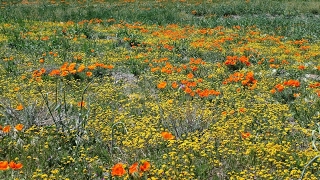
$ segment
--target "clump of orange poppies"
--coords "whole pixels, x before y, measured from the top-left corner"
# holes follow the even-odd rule
[[[315,91],[318,97],[320,97],[320,89],[318,89],[320,86],[320,82],[317,82],[309,84],[309,87],[313,89],[315,89]]]
[[[292,79],[285,81],[282,83],[276,84],[273,89],[270,90],[270,93],[273,94],[278,101],[285,103],[294,101],[295,99],[300,97],[301,95],[301,93],[299,93],[300,82],[297,80]]]
[[[250,132],[242,132],[241,135],[242,138],[245,139],[249,138],[251,136]]]
[[[158,89],[164,89],[167,85],[168,84],[164,81],[160,82],[157,86]]]
[[[53,69],[48,72],[47,71],[45,68],[41,68],[40,70],[36,70],[32,72],[32,78],[38,81],[40,80],[42,76],[47,74],[51,77],[55,77],[59,76],[64,77],[73,75],[74,76],[76,75],[81,76],[81,74],[83,74],[88,77],[91,77],[95,71],[100,72],[103,70],[108,69],[110,69],[109,70],[114,68],[114,66],[112,65],[108,65],[101,63],[96,62],[96,63],[86,66],[83,64],[77,64],[76,62],[68,63],[70,62],[65,62],[57,69]]]
[[[300,87],[300,82],[297,80],[289,79],[291,80],[286,81],[281,84],[279,84],[275,85],[275,86],[271,91],[272,95],[273,94],[277,92],[282,92],[285,88],[286,87]]]
[[[5,133],[9,133],[11,130],[11,126],[9,125],[3,126],[3,128],[0,124],[0,132]],[[22,124],[18,124],[14,127],[16,131],[22,131],[22,130],[24,127],[24,125]]]
[[[7,169],[17,170],[21,169],[23,167],[22,163],[17,163],[13,161],[7,162],[9,161],[0,161],[0,170],[9,170]]]
[[[258,81],[255,79],[254,74],[251,70],[250,72],[244,73],[240,72],[236,72],[232,74],[226,79],[223,82],[223,84],[227,84],[235,82],[241,82],[241,84],[245,87],[246,87],[251,90],[255,89]]]
[[[163,139],[168,140],[172,140],[176,137],[174,136],[169,132],[162,132],[161,135],[163,138]]]
[[[140,177],[151,168],[151,166],[150,162],[143,160],[139,163],[140,162],[136,162],[131,165],[128,170],[130,176],[136,177],[134,178]],[[114,165],[111,170],[111,174],[112,176],[116,176],[120,177],[126,174],[127,173],[126,166],[126,165],[122,163],[118,163]],[[139,165],[140,164],[140,167]]]
[[[239,56],[227,56],[225,61],[224,64],[228,67],[233,70],[241,69],[245,64],[245,66],[249,66],[252,64],[249,62],[249,58],[245,56],[237,57]]]

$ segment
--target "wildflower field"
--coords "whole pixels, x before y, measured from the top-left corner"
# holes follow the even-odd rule
[[[235,180],[262,179],[292,180],[297,179],[320,179],[320,60],[320,2],[316,0],[267,0],[202,0],[157,0],[2,0],[0,6],[0,179],[88,179],[92,180],[113,179],[231,179]]]

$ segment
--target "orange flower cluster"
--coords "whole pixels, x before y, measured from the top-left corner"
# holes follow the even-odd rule
[[[142,162],[139,168],[139,162],[136,162],[129,167],[129,174],[135,177],[142,176],[144,172],[148,171],[151,167],[150,163],[147,161],[142,161]],[[111,175],[114,176],[118,176],[120,177],[126,174],[127,172],[125,168],[127,167],[122,163],[118,163],[114,165],[111,170]]]
[[[122,163],[119,163],[115,164],[112,168],[112,170],[111,175],[114,176],[123,176],[126,172],[125,167]]]
[[[77,65],[77,63],[70,63],[66,62],[58,69],[53,69],[49,74],[49,76],[62,76],[62,77],[66,76],[70,74],[73,74],[80,73],[87,69],[86,75],[89,77],[92,76],[92,72],[89,72],[93,70],[94,70],[99,67],[105,69],[112,69],[115,67],[112,65],[106,65],[102,63],[97,63],[89,65],[87,67],[83,64]]]
[[[223,81],[223,84],[227,84],[229,83],[236,82],[240,81],[244,79],[244,74],[240,72],[236,72],[230,75],[229,76],[226,80]]]
[[[207,97],[211,95],[217,96],[221,94],[220,93],[219,91],[216,91],[212,89],[211,90],[207,89],[202,90],[198,89],[195,91],[197,93],[199,97],[204,98],[202,97]]]
[[[273,94],[278,91],[278,92],[282,92],[285,88],[287,86],[296,87],[300,87],[300,82],[297,80],[290,79],[290,80],[284,82],[283,84],[279,84],[275,85],[275,86],[270,92]]]
[[[320,82],[316,82],[311,84],[308,86],[311,88],[319,88],[320,86]],[[320,97],[320,89],[316,89],[315,91],[318,97]]]
[[[277,89],[278,92],[282,92],[284,90],[285,86],[281,84],[278,84],[274,87],[276,88],[270,91],[273,93],[277,92],[276,91]]]
[[[286,86],[296,87],[300,87],[300,82],[297,80],[290,79],[290,80],[284,82],[283,84]]]
[[[202,79],[199,79],[195,81],[181,80],[182,88],[185,93],[190,95],[191,96],[195,96],[197,94],[199,97],[204,98],[202,97],[207,97],[211,95],[217,96],[220,95],[220,92],[213,89],[206,89],[202,90],[198,88],[194,90],[192,89],[197,86],[197,83],[202,82]]]
[[[301,45],[300,50],[306,51],[310,49],[312,47],[310,46],[302,46]]]
[[[83,20],[78,22],[78,25],[91,24],[101,24],[99,23],[103,22],[103,20],[96,18],[92,18],[94,19],[87,20]],[[69,22],[72,23],[74,22]]]
[[[270,68],[275,68],[276,69],[280,67],[282,65],[286,65],[290,64],[290,62],[284,59],[280,62],[280,60],[276,60],[273,58],[272,57],[269,61],[270,64],[269,65]]]
[[[34,78],[41,77],[46,71],[46,69],[42,68],[39,70],[37,70],[33,71],[32,76]]]
[[[160,66],[154,67],[150,62],[149,66],[151,67],[151,72],[161,71],[161,73],[165,73],[170,74],[174,72],[179,73],[182,71],[187,72],[186,77],[186,79],[180,81],[181,83],[181,88],[185,93],[191,95],[189,96],[194,96],[197,94],[200,98],[211,96],[209,95],[213,95],[216,96],[221,94],[217,91],[212,89],[206,89],[202,90],[198,88],[194,89],[197,85],[197,84],[202,82],[204,80],[200,78],[198,79],[195,78],[194,72],[198,70],[198,65],[202,65],[206,63],[200,58],[194,59],[196,58],[190,58],[189,63],[185,64],[182,64],[181,67],[174,67],[169,61],[168,63],[168,58],[161,58],[159,59],[155,59],[151,61],[154,63],[165,63],[165,66],[161,67]],[[163,89],[167,87],[167,83],[166,81],[162,81],[157,84],[157,88],[159,89]],[[171,83],[171,87],[174,89],[178,88],[179,84],[175,81]],[[145,62],[149,62],[147,59]]]
[[[196,87],[197,85],[197,81],[182,80],[181,80],[180,83],[181,81],[181,85],[182,84],[186,87]]]
[[[77,106],[80,107],[85,107],[86,106],[86,102],[85,101],[82,101],[78,102]]]
[[[243,82],[241,82],[243,86],[246,86],[250,88],[248,89],[254,89],[256,87],[257,83],[257,81],[254,77],[254,73],[252,72],[248,72],[246,75],[244,80],[241,81]]]
[[[251,134],[248,132],[244,132],[242,133],[241,134],[242,138],[244,139],[249,138]]]
[[[316,88],[320,87],[320,82],[316,82],[311,84],[308,86],[311,88]]]
[[[174,46],[167,44],[163,44],[163,48],[168,49],[166,50],[172,51],[174,48]]]
[[[24,166],[20,163],[16,163],[12,161],[8,162],[9,161],[0,161],[0,170],[8,170],[10,168],[13,170],[18,170],[22,168]]]
[[[303,70],[307,68],[303,65],[299,65],[298,68],[299,70]]]
[[[238,63],[243,64],[247,66],[250,66],[251,63],[249,62],[249,58],[245,56],[237,57],[239,56],[228,56],[227,55],[226,60],[224,63],[225,65],[230,66],[236,66]]]
[[[158,31],[153,32],[152,35],[157,37],[162,38],[174,40],[177,40],[186,38],[188,36],[187,33],[187,28],[183,29],[180,29],[178,25],[174,24],[171,24],[166,27],[169,29]]]
[[[254,73],[250,71],[245,74],[240,72],[235,72],[235,73],[230,75],[228,78],[223,81],[223,84],[226,84],[234,82],[240,82],[241,80],[241,84],[245,87],[247,87],[251,90],[257,87],[257,81],[254,77]]]
[[[176,137],[174,136],[169,132],[162,132],[161,135],[165,140],[172,140]]]
[[[3,127],[0,125],[0,132],[5,133],[9,133],[11,130],[11,126],[9,125],[7,125]],[[18,131],[22,131],[22,130],[24,126],[23,124],[18,124],[15,126],[15,130]]]
[[[179,73],[184,70],[190,70],[193,72],[199,69],[198,65],[202,64],[202,65],[206,63],[201,59],[199,57],[198,59],[190,58],[190,60],[188,64],[181,64],[180,67],[177,67],[173,66],[170,62],[166,62],[168,61],[168,58],[162,58],[160,59],[155,59],[151,61],[154,63],[162,63],[162,65],[165,61],[165,65],[163,66],[158,66],[154,67],[154,66],[151,62],[149,65],[151,69],[151,72],[155,72],[159,71],[162,73],[170,74],[175,73],[173,72]]]
[[[162,82],[160,82],[157,86],[158,89],[164,89],[167,85],[168,84],[164,81]]]
[[[17,105],[16,110],[19,111],[24,109],[24,106],[22,104],[18,104],[20,105]]]

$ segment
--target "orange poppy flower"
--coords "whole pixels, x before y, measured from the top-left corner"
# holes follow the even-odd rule
[[[157,67],[153,67],[155,68],[151,68],[151,72],[154,72],[159,70],[161,68]]]
[[[187,73],[187,78],[191,79],[195,76],[191,73],[189,73],[188,75]]]
[[[114,176],[123,176],[126,172],[123,164],[122,163],[119,163],[115,164],[112,168],[112,170],[111,175]]]
[[[274,87],[280,92],[282,92],[283,91],[285,87],[281,84],[278,84]]]
[[[243,139],[245,139],[249,137],[250,137],[251,134],[248,132],[243,132],[241,135]]]
[[[134,174],[134,173],[138,172],[138,162],[136,162],[129,167],[129,172],[130,174]]]
[[[186,92],[184,93],[191,94],[193,92],[191,88],[187,87],[186,87],[184,91]]]
[[[8,162],[9,161],[0,161],[0,170],[5,170],[9,169]]]
[[[74,69],[76,65],[76,63],[71,63],[67,68],[68,72],[69,71],[75,70]]]
[[[2,130],[4,133],[9,133],[11,129],[11,126],[9,125],[5,126],[4,126]]]
[[[94,65],[89,65],[87,68],[90,70],[94,70],[96,67],[96,65],[92,64]]]
[[[69,72],[72,74],[76,74],[77,70],[73,70]]]
[[[186,85],[190,87],[194,87],[197,86],[197,82],[193,81],[192,82],[188,82]]]
[[[67,62],[65,62],[62,66],[61,64],[60,70],[62,71],[66,71],[67,69],[67,67],[69,63]]]
[[[238,93],[242,92],[241,91],[241,88],[237,88],[236,91]]]
[[[19,111],[24,109],[23,105],[21,104],[20,104],[16,107],[16,111],[17,109]]]
[[[246,112],[246,108],[242,108],[244,107],[240,108],[239,107],[239,112],[243,113]]]
[[[162,132],[161,134],[164,139],[167,140],[171,140],[175,138],[171,133],[167,132]]]
[[[149,170],[151,166],[149,162],[148,161],[144,161],[142,165],[141,164],[140,169],[143,173],[144,172]]]
[[[41,72],[40,74],[39,70],[36,70],[32,72],[32,77],[37,77],[41,76]]]
[[[213,95],[217,96],[221,94],[219,91],[211,90],[209,90],[209,94],[212,95]]]
[[[82,101],[78,103],[78,107],[85,107],[86,105],[87,104],[83,101]]]
[[[304,70],[306,67],[303,65],[299,65],[298,68],[300,70]]]
[[[58,75],[56,76],[60,75],[60,70],[56,69],[52,70],[49,74],[49,76],[53,76]]]
[[[246,75],[246,79],[250,81],[254,81],[255,80],[254,77],[254,73],[252,72],[248,72]]]
[[[22,168],[24,166],[20,163],[16,163],[12,161],[9,163],[9,167],[14,170],[18,170]]]
[[[279,65],[273,64],[268,65],[271,67],[269,68],[279,68]]]
[[[112,65],[106,65],[105,67],[108,69],[113,69],[115,67]]]
[[[178,68],[177,67],[176,72],[180,73],[182,70],[182,68]]]
[[[86,72],[86,74],[89,78],[90,77],[92,76],[92,72]]]
[[[296,98],[300,97],[300,93],[295,93],[292,95]]]
[[[244,80],[242,81],[241,82],[243,86],[244,86],[248,85],[249,81],[250,80]]]
[[[164,89],[166,87],[167,83],[164,81],[162,82],[161,82],[157,85],[158,89]]]
[[[45,68],[41,68],[40,71],[40,75],[44,74],[46,71],[46,69]]]
[[[172,88],[176,89],[177,87],[178,89],[178,83],[177,82],[173,82],[172,84]]]
[[[15,127],[15,128],[17,131],[21,131],[23,129],[24,125],[22,124],[17,124]]]
[[[192,71],[194,71],[198,70],[198,67],[196,66],[192,66],[190,67]]]
[[[82,56],[80,55],[75,55],[74,58],[76,60],[82,60]]]
[[[290,79],[290,80],[284,82],[283,84],[289,86],[296,87],[300,87],[300,82],[297,80]]]
[[[61,76],[63,76],[63,77],[68,75],[70,73],[67,71],[62,71]]]
[[[86,68],[85,65],[82,64],[79,66],[77,71],[80,72],[81,72]]]

